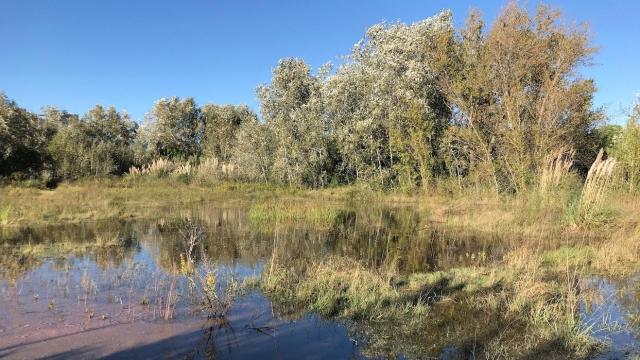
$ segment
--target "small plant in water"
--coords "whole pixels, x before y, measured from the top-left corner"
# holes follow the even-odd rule
[[[239,285],[235,279],[228,280],[224,286],[224,295],[219,294],[218,289],[218,275],[213,265],[208,262],[205,254],[200,247],[205,237],[205,231],[202,226],[187,219],[184,223],[182,232],[184,249],[184,254],[180,254],[180,274],[187,276],[192,293],[203,307],[203,311],[207,313],[209,318],[223,318],[233,303],[238,292]],[[200,259],[202,260],[200,268],[196,267],[194,252],[199,247],[201,251]]]
[[[194,264],[194,259],[193,257],[195,248],[201,243],[205,236],[205,232],[204,227],[200,225],[195,223],[188,219],[185,219],[183,227],[182,232],[184,251],[184,255],[187,263]],[[181,254],[181,263],[183,260]]]
[[[207,312],[209,318],[223,318],[227,313],[236,298],[238,291],[238,282],[234,279],[228,280],[225,289],[224,295],[219,295],[217,285],[218,278],[216,272],[208,268],[203,275],[202,273],[199,278],[201,289],[204,311]]]

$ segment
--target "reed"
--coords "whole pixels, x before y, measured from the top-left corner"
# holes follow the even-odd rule
[[[552,189],[558,187],[564,178],[566,178],[570,171],[573,164],[573,158],[575,155],[575,151],[562,148],[557,151],[551,153],[546,156],[544,161],[545,165],[542,170],[539,182],[539,190],[543,193],[547,193]]]
[[[616,160],[611,157],[603,159],[604,152],[601,148],[596,159],[592,165],[589,171],[582,190],[579,206],[579,214],[582,221],[593,221],[601,213],[603,204],[607,194],[611,186],[613,178],[613,174],[616,164]]]

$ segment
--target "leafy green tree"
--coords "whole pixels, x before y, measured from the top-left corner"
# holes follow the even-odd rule
[[[640,100],[638,100],[634,107],[626,125],[618,135],[614,138],[611,153],[618,161],[622,174],[622,179],[627,184],[629,192],[634,192],[640,190]]]
[[[473,173],[483,173],[476,178],[489,179],[497,191],[520,191],[535,183],[548,154],[557,152],[564,148],[575,150],[579,166],[588,166],[595,156],[592,131],[603,118],[602,113],[591,106],[595,87],[592,80],[578,77],[578,68],[588,64],[595,49],[589,45],[589,35],[583,27],[573,28],[562,25],[560,13],[543,5],[532,15],[515,3],[510,3],[486,31],[482,20],[477,12],[472,12],[465,27],[459,35],[451,63],[451,69],[440,83],[455,111],[454,127],[449,134],[450,146],[445,153],[460,154],[469,161],[465,166]]]
[[[597,143],[599,148],[605,149],[610,154],[612,150],[618,140],[625,129],[621,126],[616,124],[608,124],[600,127],[596,128],[594,132],[597,139]]]
[[[69,117],[68,122],[61,124],[48,146],[49,152],[55,163],[58,174],[63,178],[74,179],[86,176],[102,176],[112,174],[122,174],[131,166],[133,159],[132,147],[136,134],[137,125],[131,121],[126,113],[117,112],[114,106],[106,109],[100,105],[96,105],[81,119],[74,117]]]

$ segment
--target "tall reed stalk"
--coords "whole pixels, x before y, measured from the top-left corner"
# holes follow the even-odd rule
[[[585,183],[582,190],[579,207],[579,212],[583,220],[591,219],[595,215],[601,210],[606,194],[612,183],[616,160],[611,157],[603,159],[604,152],[602,148],[598,154],[588,173]]]
[[[549,154],[545,158],[545,166],[542,170],[539,183],[539,188],[542,193],[546,193],[552,189],[558,187],[562,181],[568,174],[573,164],[573,159],[576,151],[563,147],[557,151]]]

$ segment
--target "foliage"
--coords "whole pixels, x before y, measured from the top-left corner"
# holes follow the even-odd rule
[[[267,182],[271,180],[272,172],[274,161],[273,157],[275,150],[274,134],[273,129],[260,123],[256,120],[251,120],[243,123],[238,129],[237,136],[236,145],[232,153],[232,161],[237,167],[237,171],[240,178],[246,180]]]
[[[261,101],[261,109],[265,124],[273,133],[274,147],[272,175],[274,180],[293,185],[323,186],[328,183],[327,167],[329,160],[324,120],[322,113],[322,100],[320,95],[321,83],[321,76],[312,76],[310,68],[303,60],[290,58],[281,60],[273,71],[273,78],[271,84],[258,87],[258,96]]]
[[[333,137],[341,159],[341,179],[376,182],[383,187],[396,185],[412,187],[419,184],[427,185],[439,166],[438,154],[443,133],[449,123],[450,113],[447,101],[437,83],[445,66],[448,52],[453,39],[451,12],[444,12],[431,18],[409,25],[398,23],[390,25],[379,24],[369,28],[364,39],[356,44],[347,64],[343,65],[325,84],[324,94]]]
[[[635,105],[627,123],[626,126],[617,133],[612,142],[613,144],[609,150],[610,154],[615,157],[619,164],[620,172],[620,178],[628,191],[633,192],[640,191],[640,100]]]
[[[228,105],[224,106],[220,106],[213,104],[208,104],[202,107],[202,113],[205,129],[202,147],[203,147],[203,155],[210,157],[214,157],[226,163],[230,161],[232,156],[232,152],[236,144],[236,136],[238,129],[243,123],[251,121],[256,122],[258,117],[251,109],[244,105],[238,106]]]
[[[169,99],[163,98],[155,103],[150,113],[148,121],[151,133],[151,137],[149,146],[152,153],[160,156],[188,158],[192,156],[198,156],[201,151],[201,145],[204,129],[200,112],[193,98],[189,98],[181,99],[177,97],[173,97]]]
[[[102,176],[112,174],[123,174],[131,165],[133,160],[132,145],[136,135],[137,124],[131,121],[126,113],[119,113],[113,106],[106,109],[100,105],[96,105],[81,119],[73,118],[66,124],[60,124],[48,147],[49,151],[54,162],[59,176],[68,179],[75,179],[87,176]]]
[[[20,108],[2,94],[0,105],[0,177],[41,177],[47,184],[56,178],[76,179],[88,176],[120,175],[130,169],[132,174],[172,175],[184,182],[226,179],[267,182],[316,188],[342,184],[356,184],[374,189],[429,190],[434,184],[455,192],[470,188],[497,193],[521,193],[538,188],[544,193],[559,186],[571,171],[586,177],[600,147],[618,160],[618,177],[628,190],[637,191],[640,180],[640,110],[638,105],[625,128],[610,126],[597,128],[604,114],[592,104],[596,84],[579,73],[590,62],[595,51],[586,27],[564,25],[560,12],[541,4],[533,14],[514,1],[505,7],[491,26],[486,26],[478,12],[472,10],[463,29],[454,28],[450,10],[414,23],[380,23],[369,28],[340,67],[323,66],[314,72],[301,58],[284,58],[277,63],[270,82],[257,88],[261,118],[246,106],[208,104],[200,107],[193,98],[162,98],[156,102],[140,128],[124,113],[97,105],[81,118],[49,106],[40,117]]]
[[[544,164],[545,156],[564,147],[575,149],[577,163],[586,162],[587,167],[595,156],[593,145],[589,144],[591,130],[601,118],[601,112],[592,110],[592,99],[595,87],[592,81],[578,76],[577,69],[588,64],[594,49],[589,44],[589,36],[585,28],[571,28],[560,24],[560,13],[545,6],[539,6],[536,13],[531,15],[514,2],[508,5],[498,17],[491,28],[486,29],[477,11],[471,13],[455,47],[452,69],[444,79],[442,86],[455,109],[454,124],[447,146],[466,172],[479,172],[481,181],[491,181],[497,191],[522,191],[535,182]]]
[[[24,109],[19,107],[15,102],[10,100],[2,93],[0,93],[0,176],[7,176],[17,172],[30,173],[36,173],[42,168],[45,157],[44,149],[45,143],[44,131],[36,115],[30,113]]]

